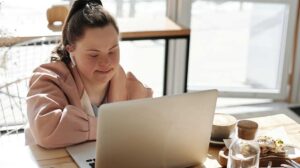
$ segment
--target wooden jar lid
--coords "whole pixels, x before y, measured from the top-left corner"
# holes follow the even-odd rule
[[[249,140],[253,140],[255,137],[256,132],[258,128],[258,124],[256,122],[249,120],[240,120],[237,124],[238,133],[238,137],[242,139]]]

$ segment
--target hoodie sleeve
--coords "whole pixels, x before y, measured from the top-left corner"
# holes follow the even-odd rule
[[[89,140],[95,140],[96,136],[96,118],[91,116],[90,116],[79,108],[73,105],[70,105],[66,96],[62,89],[60,87],[60,82],[64,82],[58,78],[59,76],[47,73],[44,73],[40,71],[36,71],[31,79],[29,86],[29,91],[27,97],[27,108],[28,118],[30,126],[31,131],[36,142],[41,146],[47,148],[56,148],[63,147],[82,142]]]
[[[148,87],[143,85],[133,74],[134,73],[128,72],[126,76],[127,80],[127,86],[128,98],[129,100],[133,99],[148,98],[152,97],[153,93],[152,89]]]
[[[151,88],[144,86],[130,71],[126,74],[122,67],[120,66],[119,66],[117,71],[110,82],[110,85],[108,95],[108,102],[112,102],[130,100],[137,99],[153,97],[152,96],[153,93]]]

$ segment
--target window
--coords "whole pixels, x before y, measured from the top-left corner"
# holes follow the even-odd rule
[[[192,28],[188,80],[188,91],[212,88],[217,88],[223,96],[261,98],[286,99],[288,94],[288,77],[290,73],[290,69],[293,50],[294,33],[297,14],[296,13],[297,9],[294,1],[264,1],[260,0],[248,1],[223,1],[213,0],[211,1],[197,0],[192,2],[191,21],[191,30]]]
[[[121,54],[121,65],[124,67],[125,71],[132,71],[136,76],[140,80],[147,85],[152,88],[155,96],[163,96],[164,68],[164,40],[144,40],[142,41],[125,41],[121,42],[120,46]],[[105,8],[109,11],[117,18],[124,18],[128,17],[141,18],[157,18],[166,16],[166,0],[102,0],[103,4]]]

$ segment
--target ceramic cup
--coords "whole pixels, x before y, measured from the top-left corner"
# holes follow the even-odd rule
[[[228,139],[230,135],[234,130],[237,120],[234,116],[228,114],[216,113],[214,116],[214,118],[212,128],[211,139],[215,141],[223,141],[223,139]]]

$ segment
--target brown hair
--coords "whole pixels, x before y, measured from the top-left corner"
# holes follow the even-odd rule
[[[119,29],[115,20],[109,12],[104,9],[100,0],[76,0],[73,4],[68,15],[63,27],[62,38],[60,43],[55,49],[52,53],[54,54],[51,57],[51,61],[56,61],[60,60],[67,64],[71,61],[68,51],[66,49],[67,45],[75,44],[75,42],[83,36],[86,28],[94,28],[99,27],[101,28],[111,24],[119,34]]]

